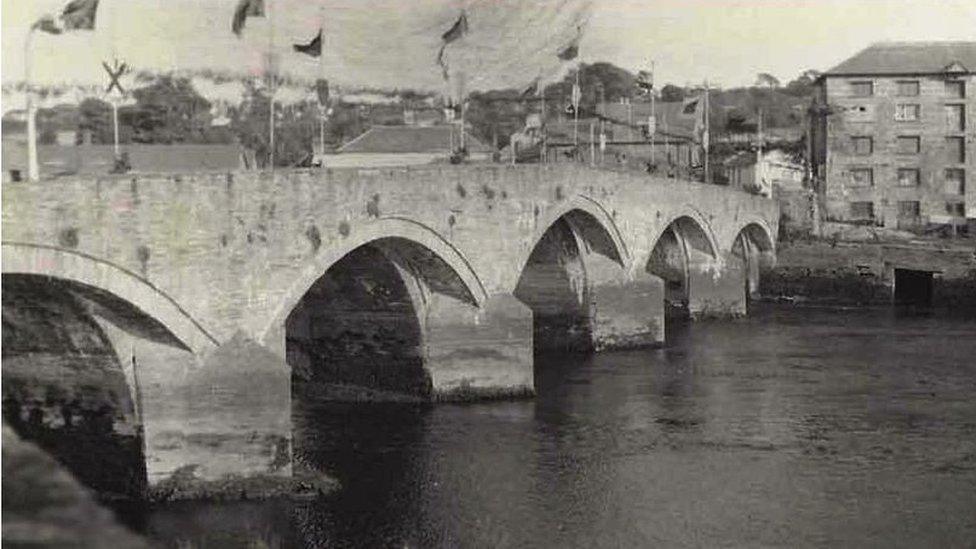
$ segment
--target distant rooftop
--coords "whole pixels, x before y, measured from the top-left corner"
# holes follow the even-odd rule
[[[826,72],[826,76],[839,75],[927,74],[938,74],[948,72],[957,72],[972,73],[976,72],[976,42],[882,42],[873,44]]]
[[[460,137],[456,128],[449,125],[437,126],[374,126],[364,133],[339,149],[338,153],[379,153],[392,154],[427,153],[450,153],[452,141],[456,144]],[[465,132],[465,143],[469,153],[490,153],[494,150],[469,133]],[[456,133],[452,138],[452,131]]]

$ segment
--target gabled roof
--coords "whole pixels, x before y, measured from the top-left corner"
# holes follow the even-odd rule
[[[452,132],[454,132],[453,143],[457,143],[460,137],[455,127],[446,124],[438,126],[374,126],[339,149],[337,153],[381,153],[392,154],[427,153],[451,153]],[[469,153],[493,153],[491,148],[473,136],[469,132],[465,132],[465,143]]]
[[[939,74],[950,72],[962,72],[971,73],[976,72],[976,42],[947,42],[883,42],[873,44],[826,72],[824,76],[849,75]]]

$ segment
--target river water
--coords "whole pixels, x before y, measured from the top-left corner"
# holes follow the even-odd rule
[[[165,545],[209,547],[434,547],[685,547],[834,546],[867,547],[973,546],[976,542],[976,324],[971,320],[902,315],[890,310],[848,310],[763,306],[748,318],[736,321],[695,323],[672,330],[667,349],[539,358],[536,377],[538,396],[531,400],[436,406],[322,404],[296,411],[296,453],[306,462],[337,477],[344,487],[336,494],[307,502],[179,503],[125,513],[126,522]]]

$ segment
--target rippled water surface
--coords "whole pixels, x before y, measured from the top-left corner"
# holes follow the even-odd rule
[[[535,400],[432,406],[323,404],[296,411],[296,450],[306,461],[337,477],[344,484],[340,493],[316,501],[169,505],[128,517],[142,532],[169,545],[226,546],[514,547],[783,546],[972,546],[976,541],[976,322],[928,317],[905,317],[890,311],[848,311],[767,307],[740,321],[698,323],[674,330],[667,349],[608,353],[586,357],[548,357],[537,361]]]

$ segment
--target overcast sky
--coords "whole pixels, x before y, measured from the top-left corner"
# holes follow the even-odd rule
[[[711,82],[725,87],[752,84],[757,72],[769,72],[786,82],[807,68],[827,69],[871,43],[880,40],[976,40],[976,0],[573,0],[321,0],[322,9],[314,0],[265,0],[274,7],[276,48],[288,73],[313,76],[321,71],[336,82],[365,86],[438,88],[441,76],[434,62],[441,35],[464,6],[468,11],[472,31],[464,44],[448,49],[447,60],[452,67],[464,67],[471,89],[522,85],[538,75],[556,78],[560,67],[554,53],[571,40],[581,22],[585,29],[580,55],[583,61],[607,60],[634,71],[655,58],[658,84]],[[114,53],[134,66],[158,70],[207,67],[238,72],[260,72],[268,42],[268,19],[251,19],[240,40],[229,31],[231,13],[238,0],[101,0],[96,32],[77,32],[59,36],[39,35],[34,46],[35,81],[97,83],[104,79],[98,62]],[[2,0],[2,80],[8,82],[22,80],[25,29],[42,14],[59,9],[66,0]],[[323,64],[288,51],[291,43],[312,38],[322,20],[328,39]]]

